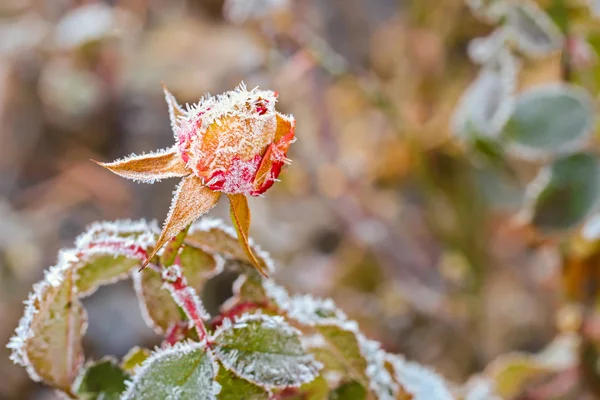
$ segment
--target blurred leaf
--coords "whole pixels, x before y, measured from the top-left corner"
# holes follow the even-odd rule
[[[551,372],[546,368],[533,356],[522,354],[510,354],[501,356],[491,363],[486,369],[485,375],[489,377],[494,382],[495,392],[503,398],[513,398],[519,395],[525,389],[527,384]]]
[[[269,397],[268,393],[260,387],[244,379],[238,377],[222,366],[217,377],[217,382],[222,386],[218,396],[218,400],[267,400]]]
[[[367,398],[367,391],[359,382],[353,381],[351,382],[345,383],[340,386],[331,392],[328,399],[331,400],[361,400]]]
[[[394,370],[394,376],[397,382],[399,382],[402,388],[411,395],[411,400],[452,400],[454,399],[446,383],[443,378],[432,371],[416,363],[406,361],[403,357],[395,355],[388,354],[386,358],[391,364]]]
[[[566,151],[581,143],[591,131],[593,114],[591,100],[586,92],[576,87],[562,84],[554,84],[533,88],[520,95],[517,101],[514,113],[507,126],[506,131],[508,139],[520,150],[525,154],[542,155],[548,153],[558,153]]]
[[[7,346],[13,350],[12,360],[26,367],[32,379],[42,381],[70,394],[72,383],[79,374],[84,358],[81,340],[87,326],[87,314],[77,296],[77,290],[74,282],[75,270],[72,261],[77,259],[72,253],[61,253],[58,264],[45,273],[45,280],[34,286],[34,292],[30,295],[25,312],[16,333]]]
[[[145,400],[174,398],[183,399],[216,399],[219,388],[215,381],[219,366],[213,359],[213,356],[203,343],[180,343],[173,347],[153,353],[142,365],[134,376],[133,380],[122,398],[124,400]]]
[[[532,199],[532,209],[531,222],[540,229],[546,231],[559,230],[572,228],[579,224],[589,215],[597,201],[600,190],[600,162],[595,155],[588,153],[576,153],[556,160],[540,172],[539,176],[530,184],[529,195]]]
[[[150,356],[151,352],[150,350],[136,346],[131,349],[123,358],[121,364],[121,368],[127,372],[134,373],[137,367],[140,365]]]
[[[299,336],[300,332],[288,325],[282,317],[273,317],[259,314],[255,315],[245,314],[234,322],[226,321],[215,333],[213,339],[216,354],[226,368],[233,371],[237,375],[266,388],[282,388],[299,385],[312,381],[318,374],[320,366],[311,355],[306,354],[302,347]]]
[[[544,56],[554,51],[559,50],[562,46],[562,35],[559,29],[554,23],[551,18],[532,1],[528,0],[520,3],[516,3],[509,8],[507,22],[512,31],[516,46],[522,52],[529,56]]]
[[[75,384],[74,390],[82,400],[118,400],[121,393],[125,391],[126,387],[125,381],[129,379],[129,375],[119,367],[116,361],[113,358],[107,357],[87,365],[84,371]]]

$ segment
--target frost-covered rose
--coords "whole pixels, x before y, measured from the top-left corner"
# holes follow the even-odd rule
[[[286,156],[289,146],[294,140],[295,121],[293,117],[280,114],[275,108],[277,97],[274,92],[255,89],[248,91],[242,83],[238,88],[215,97],[207,96],[185,110],[178,105],[173,95],[164,88],[176,144],[170,148],[140,156],[133,156],[111,163],[99,163],[115,173],[126,178],[150,183],[164,178],[177,177],[183,178],[174,195],[170,211],[153,254],[148,258],[149,262],[158,250],[186,226],[205,213],[217,203],[221,193],[227,194],[231,202],[231,216],[238,232],[238,236],[248,254],[248,261],[264,272],[247,243],[250,218],[246,196],[259,196],[273,185],[287,160]]]
[[[247,90],[242,86],[237,89],[216,97],[205,98],[191,108],[175,121],[174,131],[178,140],[177,146],[179,154],[187,167],[211,189],[229,194],[260,195],[270,188],[278,176],[286,159],[286,154],[294,136],[294,118],[280,114],[275,110],[276,94],[271,91]]]

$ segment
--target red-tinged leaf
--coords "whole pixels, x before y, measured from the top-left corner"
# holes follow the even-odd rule
[[[215,192],[203,185],[201,179],[194,175],[190,175],[182,179],[174,195],[169,213],[165,222],[160,236],[157,241],[155,248],[149,256],[147,261],[141,267],[145,267],[165,243],[174,237],[192,222],[210,210],[217,202],[220,196],[220,192]]]
[[[36,285],[26,304],[25,312],[15,335],[7,345],[13,352],[11,359],[15,362],[24,366],[32,379],[44,382],[67,393],[71,393],[71,385],[79,374],[84,358],[81,340],[87,325],[87,316],[85,310],[77,297],[77,291],[74,279],[76,271],[71,260],[63,257],[59,264],[46,272],[45,279]]]
[[[175,147],[154,153],[136,156],[132,156],[110,163],[106,163],[96,162],[100,165],[118,175],[125,178],[143,182],[152,183],[158,180],[175,177],[183,177],[188,175],[192,172],[186,166]]]
[[[261,264],[256,257],[249,243],[249,230],[251,217],[246,196],[241,194],[237,194],[235,195],[228,195],[230,202],[230,212],[231,218],[238,235],[238,239],[249,260],[252,264],[260,273],[266,277],[268,272]]]
[[[178,252],[186,236],[189,229],[190,225],[185,228],[178,234],[166,245],[160,258],[161,265],[166,267],[171,266],[174,262]]]

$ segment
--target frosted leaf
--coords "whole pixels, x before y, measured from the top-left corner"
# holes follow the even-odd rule
[[[220,220],[207,218],[203,218],[193,223],[189,230],[184,243],[190,246],[200,248],[210,253],[220,254],[229,259],[238,260],[250,263],[246,253],[239,243],[236,232],[233,227],[225,224]],[[250,238],[248,242],[259,263],[271,274],[275,271],[274,265],[268,253],[264,251]]]
[[[440,376],[428,369],[416,363],[406,361],[403,357],[389,354],[386,357],[393,367],[396,380],[413,396],[412,400],[454,400],[445,382]]]
[[[592,130],[593,122],[593,101],[586,91],[576,86],[564,84],[550,84],[532,88],[519,95],[516,102],[515,109],[505,129],[512,151],[518,156],[528,159],[534,159],[554,154],[565,154],[581,148],[587,140]]]
[[[132,381],[128,382],[128,388],[121,400],[143,400],[166,399],[190,400],[197,399],[216,400],[221,386],[214,381],[220,367],[215,360],[211,350],[203,343],[187,342],[189,343],[179,343],[172,347],[154,352],[141,366],[137,371]]]
[[[474,62],[485,66],[491,63],[496,62],[496,63],[504,58],[510,57],[510,53],[508,53],[507,42],[510,36],[510,30],[503,28],[499,28],[486,37],[481,37],[471,40],[468,45],[467,52],[470,59]]]
[[[328,398],[331,400],[366,400],[368,393],[364,386],[359,383],[360,382],[353,381],[344,383],[332,391]]]
[[[128,352],[123,358],[121,365],[122,369],[129,373],[134,373],[139,366],[150,356],[151,352],[150,350],[136,346],[131,349]]]
[[[176,147],[171,147],[151,153],[139,155],[133,154],[127,157],[108,163],[97,163],[114,173],[122,177],[139,182],[148,183],[152,184],[163,179],[178,177],[184,177],[192,173],[188,169],[178,153]]]
[[[240,377],[268,389],[299,386],[316,378],[321,365],[315,361],[312,355],[306,354],[300,341],[300,332],[286,323],[283,317],[257,314],[253,315],[245,314],[233,321],[226,319],[222,325],[218,328],[211,339],[214,344],[215,354],[227,369],[232,371]]]
[[[134,287],[142,314],[147,324],[158,333],[165,333],[172,325],[184,321],[178,306],[168,288],[163,285],[163,279],[160,273],[150,267],[133,274]],[[215,270],[221,268],[222,262],[205,253],[192,255],[187,250],[185,258],[185,263],[180,267],[190,290],[201,291],[207,281]],[[196,260],[190,260],[193,256]],[[200,253],[199,249],[194,249]]]
[[[237,376],[226,368],[220,367],[216,380],[221,387],[221,391],[218,395],[218,400],[238,400],[242,399],[247,400],[265,400],[269,399],[269,394],[262,388],[244,379]]]
[[[105,222],[92,224],[86,232],[80,235],[76,240],[76,247],[78,251],[77,274],[77,284],[80,298],[91,294],[101,285],[109,284],[128,277],[132,270],[141,266],[142,262],[146,260],[148,250],[153,247],[156,239],[155,227],[143,221],[127,221]]]
[[[472,135],[482,135],[496,138],[503,130],[515,107],[515,99],[514,94],[516,83],[516,76],[517,68],[512,56],[506,54],[504,59],[500,60],[498,66],[489,66],[482,68],[479,74],[466,90],[459,101],[452,119],[452,130],[455,135],[464,138],[468,138]]]
[[[507,26],[511,31],[513,40],[516,46],[520,51],[529,56],[539,57],[548,55],[553,52],[561,49],[563,42],[562,34],[551,18],[532,1],[525,1],[525,2],[513,4],[510,8],[507,18]]]
[[[502,400],[494,391],[494,385],[488,378],[477,376],[470,379],[462,390],[463,394],[462,399],[465,400]]]
[[[40,381],[70,393],[71,385],[79,373],[84,358],[81,340],[87,327],[87,315],[77,296],[77,291],[74,281],[75,269],[72,262],[78,259],[73,251],[64,251],[59,254],[59,263],[45,272],[45,279],[34,285],[33,290],[25,304],[25,310],[15,334],[6,346],[12,350],[11,361],[24,366],[33,380]]]
[[[119,367],[118,363],[112,357],[106,357],[98,361],[88,363],[73,385],[74,391],[81,399],[85,399],[118,400],[126,388],[125,382],[130,378],[129,374]]]
[[[227,0],[224,5],[224,15],[226,19],[235,24],[240,24],[249,21],[259,21],[264,18],[273,13],[287,8],[290,4],[290,0]]]
[[[493,382],[494,392],[501,398],[513,398],[519,395],[528,384],[535,381],[552,371],[534,356],[520,353],[503,354],[487,366],[484,375]]]

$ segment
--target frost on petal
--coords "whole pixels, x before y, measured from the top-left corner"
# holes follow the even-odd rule
[[[175,190],[170,209],[162,229],[160,236],[157,241],[153,252],[149,255],[148,260],[151,260],[154,256],[162,247],[168,241],[174,237],[188,225],[210,210],[211,208],[215,206],[221,194],[211,190],[204,186],[198,177],[191,175],[182,179],[182,180]]]
[[[142,363],[133,378],[128,384],[127,392],[122,396],[122,400],[186,399],[197,399],[216,400],[221,387],[215,381],[219,368],[210,349],[203,343],[187,342],[189,343],[179,343],[172,347],[164,350],[158,350]]]
[[[526,1],[521,3],[513,4],[510,8],[507,19],[507,25],[511,32],[515,44],[520,51],[529,56],[538,57],[545,56],[562,48],[563,42],[562,34],[551,18],[532,1]]]
[[[45,272],[45,279],[36,284],[26,303],[25,310],[15,334],[7,345],[12,351],[11,360],[25,367],[33,380],[42,381],[52,386],[68,392],[83,363],[84,358],[81,339],[87,327],[87,315],[77,296],[77,289],[74,282],[75,269],[72,263],[78,259],[72,251],[60,253],[58,264]]]
[[[428,369],[416,363],[406,361],[402,356],[392,355],[388,354],[386,358],[391,364],[394,370],[396,380],[413,396],[412,400],[453,400],[454,398],[451,394],[445,381],[440,376]]]
[[[132,155],[123,159],[108,163],[97,163],[114,173],[122,177],[136,181],[150,183],[169,178],[188,176],[191,172],[187,168],[177,151],[175,147],[173,147],[153,153],[141,155]]]
[[[514,109],[515,99],[514,93],[516,84],[516,67],[511,56],[507,54],[505,58],[496,66],[489,66],[482,69],[477,77],[466,90],[460,100],[453,116],[452,129],[454,134],[463,138],[468,138],[472,135],[480,135],[496,137],[502,132]]]
[[[300,332],[286,323],[283,317],[257,314],[251,315],[245,314],[233,321],[226,319],[223,323],[215,332],[211,340],[214,344],[215,353],[224,366],[238,376],[267,389],[291,387],[296,387],[311,381],[317,377],[321,366],[313,357],[305,352],[300,341]]]
[[[149,249],[153,247],[156,240],[156,227],[142,220],[133,222],[129,221],[102,222],[94,223],[82,234],[77,238],[75,243],[79,260],[76,266],[77,270],[76,280],[79,292],[79,297],[90,295],[101,285],[109,284],[128,277],[132,270],[140,267],[147,258]]]
[[[236,231],[230,226],[217,219],[204,218],[191,225],[185,240],[185,243],[190,246],[200,248],[210,253],[216,254],[220,254],[229,259],[242,261],[246,263],[250,263],[247,254],[238,241]],[[249,237],[248,242],[262,268],[272,274],[275,270],[274,265],[268,253],[264,251]]]
[[[148,326],[152,328],[159,334],[163,334],[173,325],[184,321],[183,317],[179,309],[178,305],[173,298],[169,288],[163,285],[163,279],[160,273],[151,268],[147,268],[141,271],[133,273],[133,277],[134,287],[142,314]],[[186,262],[182,264],[181,268],[183,276],[186,280],[189,290],[193,290],[194,294],[200,292],[212,273],[207,271],[207,266],[214,265],[214,268],[221,268],[222,262],[207,254],[198,262],[189,262],[187,252],[184,248],[186,255]]]

